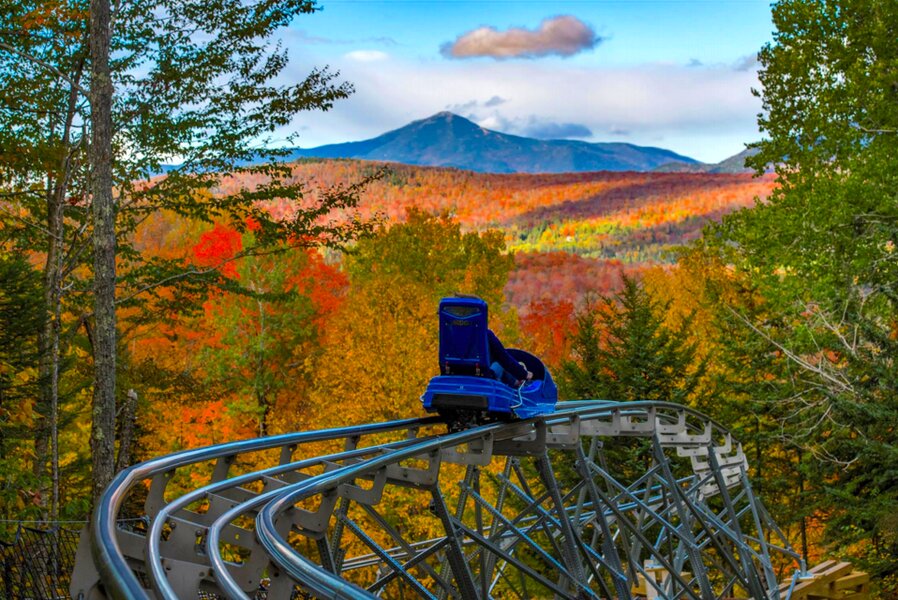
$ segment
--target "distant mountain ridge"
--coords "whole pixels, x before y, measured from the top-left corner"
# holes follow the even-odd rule
[[[745,161],[758,153],[758,148],[747,148],[733,156],[729,157],[718,163],[697,163],[699,162],[688,163],[677,161],[661,165],[653,170],[657,172],[709,173],[718,174],[754,173],[754,169],[750,168],[745,165]]]
[[[486,173],[553,173],[599,171],[651,171],[663,165],[673,163],[686,165],[699,164],[696,160],[662,148],[640,146],[624,143],[592,143],[570,140],[544,140],[511,135],[483,128],[470,120],[450,112],[440,112],[428,118],[415,121],[371,139],[305,149],[293,148],[283,160],[312,157],[319,158],[346,158],[396,162],[414,165],[452,167]]]

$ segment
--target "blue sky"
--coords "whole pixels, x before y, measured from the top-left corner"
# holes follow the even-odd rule
[[[321,11],[297,19],[282,37],[292,56],[288,76],[299,79],[313,66],[329,65],[355,86],[357,92],[325,113],[307,113],[297,116],[298,144],[305,147],[367,138],[443,110],[452,110],[486,127],[521,135],[570,137],[587,141],[618,141],[665,147],[712,163],[742,150],[743,144],[759,137],[755,119],[761,103],[749,92],[757,83],[755,53],[771,36],[770,8],[765,1],[584,1],[556,2],[496,0],[460,1],[385,0],[320,0]]]

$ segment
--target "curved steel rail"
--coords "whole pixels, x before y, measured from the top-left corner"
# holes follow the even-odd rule
[[[80,557],[72,592],[87,598],[196,598],[200,591],[242,600],[251,599],[265,579],[268,598],[291,598],[299,591],[319,597],[366,598],[408,592],[427,598],[480,598],[529,594],[527,585],[557,597],[633,597],[637,594],[671,598],[724,598],[737,590],[752,597],[778,598],[779,591],[774,562],[803,564],[751,490],[744,452],[723,427],[688,407],[666,403],[585,401],[558,404],[558,411],[549,417],[480,426],[460,432],[436,434],[437,419],[415,419],[250,440],[179,453],[134,466],[118,476],[96,508],[90,534],[93,564]],[[400,519],[387,517],[382,508],[396,485],[425,496],[441,535],[416,539]],[[613,457],[603,445],[612,440],[641,440],[645,472],[622,478],[607,461]],[[122,505],[147,479],[151,480],[144,510],[150,522],[146,536],[116,527]],[[211,481],[166,503],[164,490],[177,469],[190,468],[213,461]],[[229,477],[229,471],[245,454],[280,448],[278,465]],[[445,492],[439,477],[454,463],[459,470]],[[342,443],[325,453],[314,442]],[[311,451],[306,457],[295,456],[301,447]]]
[[[231,465],[238,456],[274,449],[281,449],[281,464],[286,464],[300,445],[337,440],[354,440],[355,445],[362,436],[415,430],[438,423],[440,419],[429,417],[316,431],[302,432],[245,440],[180,452],[140,463],[120,472],[109,485],[94,510],[88,532],[93,565],[87,565],[83,556],[76,563],[76,569],[73,575],[72,594],[74,598],[113,598],[125,600],[152,598],[132,568],[136,558],[143,555],[143,536],[137,533],[124,531],[117,526],[119,515],[125,500],[138,484],[149,479],[151,483],[145,506],[146,516],[152,519],[165,503],[164,499],[165,489],[177,469],[216,461],[212,476],[213,482],[226,480]]]

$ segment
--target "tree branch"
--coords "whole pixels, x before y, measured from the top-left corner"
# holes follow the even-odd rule
[[[146,285],[138,289],[126,296],[116,299],[116,305],[124,303],[140,295],[158,287],[193,276],[202,276],[220,270],[223,266],[240,259],[250,257],[263,256],[280,253],[286,250],[286,248],[277,248],[266,251],[256,251],[255,247],[240,253],[239,253],[205,269],[193,269],[172,275]],[[299,245],[297,247],[303,247]]]
[[[0,210],[8,215],[12,218],[22,223],[27,226],[38,230],[42,233],[62,243],[62,238],[54,234],[39,223],[22,216],[14,213],[10,208],[0,203]]]
[[[743,315],[727,305],[727,310],[752,330],[785,354],[791,360],[805,370],[816,374],[832,384],[841,391],[855,394],[854,388],[846,381],[841,380],[829,373],[821,367],[813,365],[802,358],[793,352],[761,330]]]
[[[0,42],[0,48],[12,53],[22,58],[46,69],[53,73],[58,77],[65,81],[84,96],[88,96],[88,92],[80,84],[56,67],[39,58],[35,57],[12,46],[4,42]]]

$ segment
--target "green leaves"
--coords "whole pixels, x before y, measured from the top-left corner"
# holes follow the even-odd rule
[[[376,236],[361,241],[347,259],[347,269],[354,285],[377,279],[384,281],[391,279],[405,280],[422,286],[435,307],[439,297],[456,293],[478,294],[492,306],[499,307],[503,302],[502,290],[513,265],[513,256],[504,253],[504,236],[500,231],[473,232],[463,233],[459,224],[446,216],[431,216],[413,209],[409,212],[406,223],[381,228]]]
[[[28,455],[28,441],[32,434],[35,418],[34,409],[39,393],[38,363],[39,355],[38,337],[45,324],[39,274],[22,258],[0,257],[0,458],[3,480],[0,484],[0,518],[22,518],[35,510],[35,506],[26,506],[24,499],[39,492],[42,482],[32,471]]]
[[[249,294],[225,294],[208,304],[205,310],[205,332],[211,343],[203,352],[207,378],[211,387],[221,391],[228,400],[228,410],[253,415],[260,436],[267,433],[268,415],[280,393],[296,386],[302,372],[296,367],[307,359],[308,344],[316,334],[312,322],[316,312],[309,297],[297,289],[296,277],[309,267],[309,258],[304,251],[294,250],[280,256],[253,257],[240,262],[233,274]]]
[[[892,2],[790,0],[776,3],[772,11],[776,30],[774,41],[763,48],[759,56],[763,67],[760,73],[765,111],[758,120],[770,138],[759,145],[761,152],[754,160],[755,166],[786,161],[781,173],[791,172],[791,177],[815,177],[822,174],[818,168],[830,164],[835,168],[849,167],[854,159],[890,137],[894,138],[898,127],[898,109],[895,104],[894,78],[898,64],[894,25],[898,17],[898,7]]]
[[[690,317],[678,328],[672,329],[664,324],[664,315],[668,307],[651,298],[637,281],[625,277],[623,290],[612,297],[601,297],[598,302],[587,305],[577,318],[578,330],[572,348],[575,360],[563,363],[561,374],[562,388],[570,398],[579,399],[595,398],[621,401],[652,400],[685,403],[692,400],[705,369],[705,363],[697,359],[695,345],[689,341]]]
[[[845,550],[864,540],[873,541],[878,558],[865,556],[869,568],[880,574],[898,573],[894,536],[885,544],[881,523],[895,508],[898,492],[893,459],[898,445],[893,426],[898,419],[898,365],[894,360],[898,327],[898,256],[898,86],[898,5],[894,2],[783,0],[774,5],[775,38],[760,53],[764,109],[758,120],[766,135],[752,164],[757,168],[776,163],[779,187],[766,204],[728,217],[705,238],[706,251],[724,258],[735,266],[734,280],[759,301],[740,306],[730,301],[721,317],[727,360],[757,367],[765,377],[730,382],[730,389],[754,396],[753,413],[771,422],[774,438],[787,454],[797,452],[806,456],[803,467],[815,492],[813,509],[831,517],[826,537]]]
[[[299,111],[326,110],[353,90],[324,66],[289,84],[279,82],[289,58],[276,39],[278,32],[296,17],[317,10],[313,0],[243,2],[239,0],[154,0],[150,2],[126,3],[117,8],[112,30],[113,125],[115,132],[115,184],[118,197],[118,237],[121,246],[150,213],[164,208],[198,221],[225,221],[239,229],[250,218],[259,225],[258,242],[261,247],[283,244],[340,246],[371,228],[353,215],[361,191],[377,174],[355,183],[318,191],[310,197],[287,165],[260,164],[284,154],[273,147],[273,133],[287,126]],[[65,226],[76,230],[70,254],[79,261],[89,260],[89,253],[80,248],[91,233],[88,211],[86,144],[92,124],[87,92],[91,88],[87,47],[87,5],[80,0],[35,4],[24,0],[6,4],[0,12],[0,133],[0,185],[24,211],[19,223],[43,224],[48,197],[65,204]],[[293,205],[286,218],[274,217],[263,207],[267,201]],[[250,186],[227,189],[228,173],[249,176]],[[163,178],[145,181],[171,162],[181,163]]]
[[[266,163],[285,154],[277,149],[297,112],[327,109],[353,89],[326,67],[314,68],[305,76],[285,75],[290,59],[276,37],[295,17],[317,10],[314,0],[152,0],[115,4],[111,27],[111,48],[113,177],[114,203],[115,238],[116,262],[120,346],[153,321],[165,324],[197,309],[208,294],[223,290],[268,303],[274,298],[220,272],[243,259],[268,257],[311,246],[341,247],[373,229],[356,211],[360,193],[379,173],[352,183],[328,187],[300,182],[289,165]],[[88,182],[100,180],[88,164],[87,154],[98,106],[90,107],[92,87],[88,29],[89,4],[83,0],[14,0],[0,4],[0,195],[3,250],[45,257],[43,284],[48,313],[62,316],[62,328],[44,333],[42,367],[47,383],[36,413],[45,421],[54,416],[58,373],[50,347],[69,357],[87,343],[78,335],[95,325],[91,299],[94,223]],[[181,229],[189,239],[197,223],[223,224],[242,234],[252,229],[252,243],[215,264],[198,266],[152,237],[152,223],[163,211],[192,223]],[[45,457],[37,451],[35,473],[43,470]],[[46,444],[44,429],[39,429],[34,444]],[[121,366],[138,373],[142,364]],[[88,364],[91,356],[79,356],[78,364]]]

